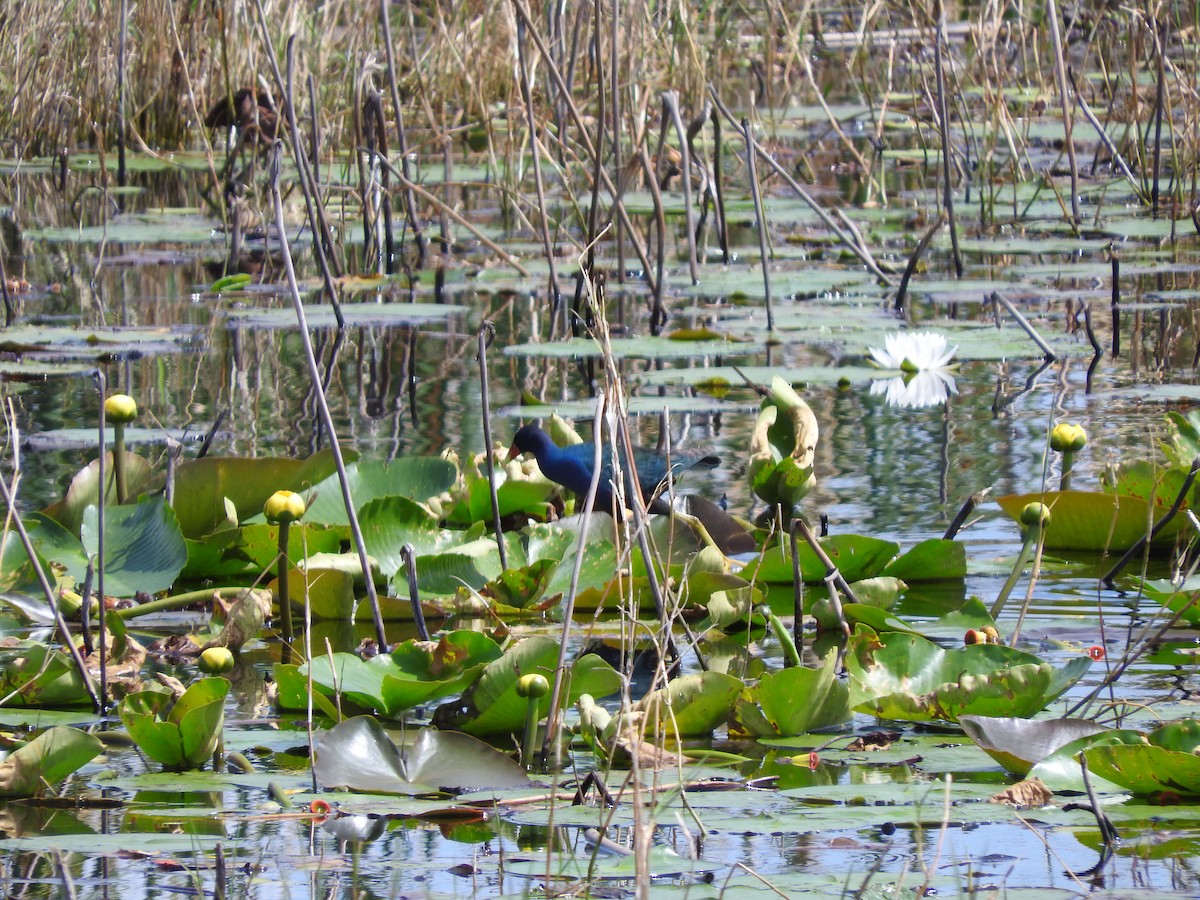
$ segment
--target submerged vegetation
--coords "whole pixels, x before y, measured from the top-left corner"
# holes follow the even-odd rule
[[[273,890],[398,894],[418,872],[438,893],[517,894],[736,896],[749,891],[910,896],[1143,887],[1195,894],[1200,724],[1195,708],[1200,414],[1189,410],[1200,353],[1197,183],[1200,53],[1193,7],[759,4],[296,3],[284,0],[32,2],[0,17],[0,261],[6,317],[0,340],[5,524],[0,544],[0,720],[8,726],[0,785],[0,845],[10,893],[128,888],[139,873],[109,874],[117,855],[142,851],[185,872],[179,889],[274,897]],[[401,837],[416,831],[451,848],[424,857]],[[267,844],[299,845],[263,879]],[[1032,873],[1021,866],[1062,850],[1068,858]],[[997,862],[974,831],[1014,852]]]

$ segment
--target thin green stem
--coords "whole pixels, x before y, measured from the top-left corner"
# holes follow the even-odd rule
[[[125,425],[119,422],[114,424],[114,444],[113,455],[116,496],[118,505],[125,504],[127,496],[127,483],[125,463]]]
[[[294,631],[290,601],[288,577],[290,566],[288,556],[288,539],[289,523],[285,521],[279,525],[278,542],[277,574],[278,582],[278,599],[282,616],[283,630],[284,639],[290,644],[294,638]]]

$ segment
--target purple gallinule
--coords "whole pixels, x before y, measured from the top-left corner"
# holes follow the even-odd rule
[[[539,426],[528,424],[519,429],[514,438],[509,454],[510,459],[523,452],[532,452],[544,476],[575,493],[582,501],[591,483],[595,456],[593,443],[587,442],[559,448]],[[634,454],[640,491],[650,513],[665,513],[670,511],[669,499],[661,495],[669,476],[674,480],[691,467],[716,468],[720,461],[717,457],[672,453],[668,470],[668,459],[650,450],[635,449]],[[602,449],[602,465],[594,507],[601,511],[612,510],[614,502],[612,487],[613,481],[612,450],[607,444]],[[629,466],[622,465],[627,493],[630,486]]]

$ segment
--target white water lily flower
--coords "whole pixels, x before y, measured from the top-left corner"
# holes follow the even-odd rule
[[[909,372],[919,372],[947,368],[957,349],[957,345],[950,348],[944,335],[931,332],[896,332],[885,335],[885,350],[868,347],[871,357],[881,368],[898,369]]]
[[[918,408],[938,405],[945,402],[949,396],[958,394],[953,377],[943,369],[923,371],[905,378],[898,376],[888,379],[879,379],[872,382],[870,389],[872,395],[884,394],[886,403],[890,406],[905,408]]]

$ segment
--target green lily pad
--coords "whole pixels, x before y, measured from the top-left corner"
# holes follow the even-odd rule
[[[316,743],[314,769],[317,777],[325,786],[384,793],[417,794],[464,788],[490,788],[501,789],[527,786],[530,782],[524,770],[511,759],[483,742],[464,734],[421,728],[412,744],[402,749],[396,746],[376,720],[368,716],[359,716],[343,722],[321,735]]]
[[[1149,580],[1143,582],[1142,591],[1147,597],[1160,603],[1172,613],[1180,615],[1180,620],[1194,627],[1200,627],[1200,575],[1194,575],[1177,584],[1167,579]]]
[[[1128,548],[1148,534],[1152,518],[1159,519],[1166,510],[1159,504],[1154,510],[1141,498],[1086,491],[1050,491],[1043,493],[1000,496],[996,501],[1010,517],[1019,522],[1021,512],[1029,502],[1042,502],[1050,508],[1052,517],[1045,529],[1044,546],[1051,550],[1078,550],[1119,552]],[[1186,517],[1177,516],[1155,537],[1158,544],[1172,543],[1187,521]]]
[[[390,327],[420,325],[464,315],[469,311],[466,307],[439,303],[385,303],[362,302],[358,303],[341,303],[340,308],[346,325],[352,327]],[[298,325],[296,312],[289,306],[285,308],[259,309],[227,309],[224,313],[231,325],[254,329],[296,329]],[[304,313],[309,328],[328,328],[337,326],[337,320],[332,307],[327,304],[304,304]]]
[[[347,467],[348,480],[356,511],[361,510],[370,501],[378,498],[398,496],[421,502],[438,495],[450,488],[456,480],[457,472],[452,462],[436,457],[404,457],[388,463],[375,461],[358,463]],[[332,475],[316,485],[305,517],[307,521],[331,525],[349,525],[337,476]]]
[[[326,697],[333,697],[336,691],[358,706],[389,717],[408,709],[459,692],[478,678],[484,666],[502,656],[500,648],[483,634],[467,631],[456,631],[441,635],[437,643],[409,641],[399,645],[391,655],[364,660],[350,653],[317,656],[310,665],[299,667],[276,667],[276,677],[280,684],[279,704],[285,708],[305,708],[308,675],[311,668],[313,687]]]
[[[744,730],[758,737],[785,737],[844,723],[851,718],[847,685],[837,678],[838,663],[836,650],[829,650],[818,669],[795,666],[766,674],[753,686],[738,697],[734,710],[734,717]]]
[[[144,497],[138,504],[107,507],[104,526],[104,553],[105,593],[118,597],[131,597],[140,592],[152,594],[169,589],[178,577],[187,560],[187,548],[172,510],[161,495]],[[85,511],[82,524],[82,543],[89,556],[99,552],[97,507],[92,506]]]
[[[1073,685],[1091,665],[1090,657],[1077,658],[1058,669],[1032,655],[1002,645],[978,644],[949,651],[918,635],[898,632],[878,634],[859,626],[849,644],[846,663],[850,676],[850,702],[854,709],[884,718],[921,721],[942,720],[955,721],[963,713],[994,716],[1025,717],[1034,715]]]
[[[540,673],[553,682],[560,646],[557,640],[543,636],[532,636],[521,641],[504,652],[503,656],[487,664],[480,678],[464,691],[459,701],[444,705],[435,712],[433,723],[441,728],[451,728],[482,736],[517,732],[524,723],[528,701],[517,694],[517,681],[522,675]],[[620,689],[620,676],[596,654],[586,654],[575,661],[567,674],[568,688],[564,702],[571,705],[584,693],[603,697]],[[539,700],[539,715],[544,717],[549,707],[549,696]]]
[[[1084,751],[1090,771],[1137,794],[1144,794],[1167,791],[1190,796],[1200,795],[1200,758],[1195,751],[1200,745],[1200,721],[1189,719],[1164,725],[1130,742],[1094,744]]]
[[[226,679],[209,677],[194,682],[179,699],[173,702],[171,694],[164,691],[144,691],[126,696],[118,706],[118,714],[139,748],[148,756],[171,770],[181,770],[201,767],[213,754],[218,745],[224,720],[224,702],[231,685]]]
[[[184,535],[191,539],[201,538],[228,522],[230,517],[227,503],[232,504],[234,524],[260,515],[267,500],[278,490],[306,491],[323,482],[335,469],[332,451],[321,450],[304,460],[276,457],[208,457],[181,463],[175,473],[174,508]],[[306,514],[305,521],[320,522],[319,518]],[[347,453],[348,459],[353,459],[353,454]]]
[[[726,721],[735,699],[744,688],[742,680],[715,670],[701,673],[691,673],[674,679],[665,686],[648,694],[635,704],[635,709],[645,711],[657,725],[659,731],[673,737],[706,736]]]
[[[99,739],[79,729],[62,726],[56,726],[48,729],[7,756],[0,764],[0,798],[32,797],[39,794],[48,787],[53,787],[79,768],[89,762],[103,750],[103,745]]]
[[[1023,718],[993,717],[965,714],[959,716],[958,720],[964,731],[979,747],[1009,771],[1024,777],[1040,761],[1071,742],[1110,730],[1090,720],[1068,718],[1035,720]]]
[[[72,533],[79,535],[85,509],[96,505],[100,500],[99,459],[88,464],[73,477],[63,499],[43,510],[44,514],[56,520]],[[136,497],[149,486],[154,473],[149,462],[142,457],[127,451],[124,455],[128,498]],[[106,504],[115,505],[116,501],[112,451],[105,453],[105,473],[106,483],[104,495]]]
[[[931,538],[917,544],[887,565],[883,571],[884,575],[898,578],[908,583],[938,580],[966,578],[967,573],[966,548],[961,542],[937,538]]]
[[[820,546],[849,583],[880,575],[899,549],[897,543],[867,536],[848,534],[836,534],[819,540]],[[762,554],[747,564],[740,573],[744,579],[776,584],[792,584],[793,576],[789,541],[785,540],[780,544],[768,545]],[[827,575],[824,565],[804,540],[798,543],[801,577],[805,583],[822,583]]]

